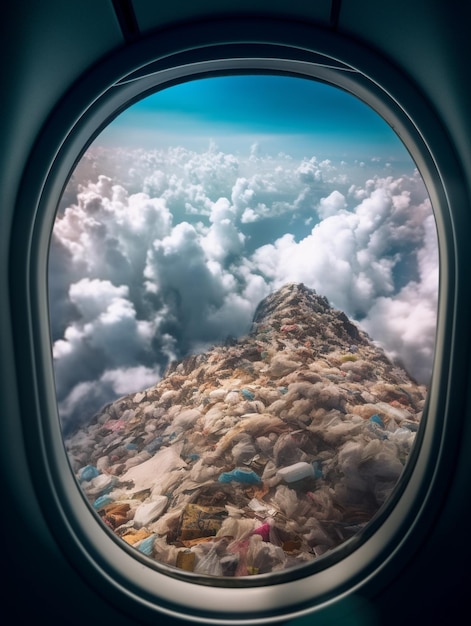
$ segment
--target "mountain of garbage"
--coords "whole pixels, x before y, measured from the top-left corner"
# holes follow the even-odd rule
[[[426,388],[417,384],[404,370],[390,362],[383,350],[341,312],[331,307],[327,300],[302,284],[288,284],[264,299],[256,309],[250,334],[171,364],[162,380],[149,389],[117,399],[65,441],[72,468],[97,517],[117,536],[157,562],[205,576],[239,577],[278,572],[310,563],[360,532],[383,506],[399,480],[415,438],[425,402]]]

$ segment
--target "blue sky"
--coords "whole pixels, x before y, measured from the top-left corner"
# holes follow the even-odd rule
[[[313,80],[274,75],[250,75],[221,77],[194,80],[165,89],[141,100],[119,116],[100,136],[99,143],[107,145],[127,145],[131,147],[160,148],[178,144],[191,149],[203,149],[211,139],[223,150],[233,151],[246,150],[248,141],[257,141],[264,152],[274,154],[282,150],[296,157],[310,157],[313,153],[322,158],[365,158],[376,156],[385,159],[404,160],[405,149],[391,128],[367,105],[341,89]]]

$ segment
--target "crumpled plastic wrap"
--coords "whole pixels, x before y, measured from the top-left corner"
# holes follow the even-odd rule
[[[144,391],[120,399],[104,408],[89,425],[68,438],[65,444],[79,484],[102,522],[127,543],[155,561],[204,576],[240,577],[277,572],[312,562],[360,532],[387,501],[399,481],[419,427],[427,390],[388,360],[383,351],[341,313],[330,307],[327,301],[302,285],[289,285],[268,297],[257,309],[250,335],[226,346],[217,346],[205,354],[193,355],[171,366],[160,383]]]

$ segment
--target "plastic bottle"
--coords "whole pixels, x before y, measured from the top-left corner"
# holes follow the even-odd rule
[[[277,470],[277,476],[281,478],[285,481],[289,483],[293,482],[309,477],[315,477],[315,471],[313,465],[307,462],[298,462],[294,464]]]

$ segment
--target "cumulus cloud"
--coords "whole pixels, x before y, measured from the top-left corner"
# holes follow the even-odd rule
[[[324,198],[321,198],[318,209],[318,213],[322,220],[328,217],[334,216],[338,213],[346,209],[346,201],[344,196],[338,190],[334,190],[330,195]]]
[[[236,211],[227,198],[219,198],[212,207],[210,217],[211,225],[207,233],[204,237],[202,244],[208,258],[220,262],[224,262],[228,257],[242,254],[245,237],[238,229],[235,222],[236,216]]]
[[[435,224],[432,214],[424,219],[424,230],[423,245],[417,252],[418,275],[416,280],[411,280],[393,297],[380,297],[369,310],[367,318],[363,322],[363,326],[372,337],[381,337],[384,346],[392,358],[400,362],[420,381],[427,382],[430,376],[434,350],[436,322],[437,316],[438,255]]]
[[[292,280],[306,283],[357,320],[422,382],[428,379],[433,351],[438,283],[438,267],[435,225],[425,188],[416,171],[399,176],[366,176],[363,165],[312,159],[297,160],[284,153],[273,158],[254,147],[246,157],[222,153],[213,143],[206,152],[198,153],[180,147],[153,151],[91,151],[81,162],[66,191],[54,227],[50,253],[49,276],[51,326],[58,403],[65,430],[90,417],[100,406],[120,395],[148,387],[159,379],[169,362],[248,330],[256,304],[272,290]]]
[[[64,417],[77,417],[75,409],[79,399],[89,396],[87,403],[92,404],[91,397],[99,398],[100,403],[114,398],[123,386],[122,377],[119,385],[117,379],[109,376],[110,372],[127,370],[127,374],[135,380],[140,372],[143,380],[149,380],[147,369],[140,364],[154,360],[150,348],[156,325],[155,320],[137,320],[134,304],[129,300],[129,289],[126,285],[114,286],[111,281],[85,278],[69,286],[69,300],[78,312],[78,319],[70,323],[65,330],[63,338],[55,341],[53,347],[54,362],[60,366],[55,367],[56,388],[61,411]],[[160,374],[160,367],[154,366],[154,374]]]
[[[363,200],[349,211],[343,195],[335,190],[328,196],[320,199],[317,210],[321,218],[309,234],[298,242],[290,232],[271,244],[260,247],[253,255],[251,261],[253,269],[258,268],[276,288],[289,281],[303,282],[327,297],[338,307],[360,320],[365,317],[378,298],[394,294],[397,289],[397,271],[402,264],[408,276],[415,269],[417,249],[422,247],[426,232],[425,221],[429,215],[432,220],[430,203],[424,197],[419,205],[410,206],[412,190],[416,193],[419,182],[416,176],[411,177],[377,179],[366,182]]]

